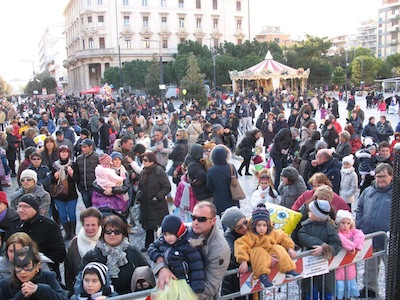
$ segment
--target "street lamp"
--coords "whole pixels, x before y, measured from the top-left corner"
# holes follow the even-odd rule
[[[289,39],[284,41],[285,49],[285,57],[286,63],[288,61],[287,56],[287,45],[286,45],[288,41],[292,41]]]
[[[115,13],[116,25],[116,29],[117,35],[116,33],[117,39],[118,54],[119,66],[119,78],[122,89],[120,87],[120,95],[122,101],[123,82],[122,77],[121,55],[120,42],[120,39],[118,31],[118,26],[117,1],[115,0]]]
[[[216,82],[216,57],[220,55],[218,52],[217,54],[213,55],[212,59],[213,61],[213,81],[214,89],[216,92],[216,85],[217,87]]]
[[[345,86],[345,95],[344,100],[347,101],[347,97],[348,81],[348,65],[349,67],[348,58],[348,50],[346,47],[346,71]]]

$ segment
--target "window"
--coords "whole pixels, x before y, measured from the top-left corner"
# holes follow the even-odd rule
[[[160,3],[161,7],[166,7],[166,0],[160,0]]]
[[[168,39],[167,38],[163,38],[162,41],[162,48],[166,49],[167,47],[168,49]]]
[[[147,6],[148,4],[147,0],[142,0],[142,6]]]
[[[86,48],[85,44],[85,40],[83,38],[82,43],[82,49],[85,50]]]
[[[87,19],[89,29],[90,28],[91,28],[93,24],[92,23],[92,18],[90,15]]]
[[[185,23],[184,25],[185,22],[185,19],[183,18],[179,18],[179,28],[184,28],[185,27]]]
[[[123,0],[123,4],[124,6],[128,6],[129,4],[129,0]]]
[[[216,10],[218,9],[218,0],[213,0],[213,9]]]
[[[161,17],[161,26],[164,28],[168,27],[167,26],[167,17]]]
[[[242,44],[242,39],[238,39],[237,44],[239,46],[243,45]]]
[[[397,40],[398,34],[396,33],[392,33],[391,36],[391,40]]]
[[[125,39],[126,48],[131,48],[131,41],[128,37],[127,39]]]
[[[240,30],[242,25],[242,21],[241,20],[237,20],[236,25],[236,29]]]
[[[99,47],[100,49],[104,49],[105,47],[105,38],[101,37],[100,39],[99,37]]]
[[[97,0],[97,4],[99,5],[103,5],[103,0]]]
[[[130,25],[130,18],[129,16],[125,16],[124,15],[123,20],[124,27],[129,27]]]
[[[214,44],[214,48],[218,48],[219,46],[219,39],[215,38],[213,38]]]
[[[178,6],[179,8],[183,8],[184,6],[184,0],[178,0]]]
[[[98,25],[100,26],[104,26],[104,16],[98,16]]]
[[[201,29],[202,27],[202,19],[200,18],[196,18],[196,28]]]
[[[93,38],[89,38],[89,49],[94,49],[94,43]]]
[[[149,39],[145,39],[144,42],[144,47],[148,49],[149,47],[150,49],[150,41],[147,40]]]
[[[237,11],[241,11],[241,1],[236,1],[236,9]]]
[[[180,38],[180,43],[185,43],[186,39],[185,41],[185,38]]]
[[[218,19],[213,19],[213,27],[214,29],[218,29]]]
[[[201,9],[201,0],[196,0],[196,9]]]
[[[146,15],[144,18],[143,16],[143,27],[148,27],[149,25],[149,19]]]

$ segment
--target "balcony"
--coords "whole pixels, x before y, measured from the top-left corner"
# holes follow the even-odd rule
[[[81,50],[76,52],[76,58],[77,60],[95,57],[101,57],[110,56],[108,57],[114,56],[117,54],[114,50],[113,48],[104,48],[100,49],[95,49]]]
[[[396,13],[391,15],[387,17],[387,20],[394,20],[399,19],[399,14],[397,11]]]
[[[397,39],[393,39],[389,41],[388,44],[393,45],[398,44],[398,40]]]

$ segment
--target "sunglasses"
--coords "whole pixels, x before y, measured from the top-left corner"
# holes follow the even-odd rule
[[[122,230],[104,230],[104,234],[110,235],[114,233],[115,235],[119,235],[122,234]]]
[[[244,223],[242,223],[235,228],[235,230],[239,230],[243,228],[243,227],[248,225],[248,220],[247,219],[242,222]]]
[[[141,161],[145,162],[149,162],[149,160],[145,158]]]
[[[23,178],[19,180],[22,182],[28,181],[29,182],[33,180],[32,178]]]
[[[191,215],[191,217],[192,221],[193,221],[197,220],[198,222],[203,223],[207,221],[208,220],[214,219],[213,218],[201,217],[197,217],[193,215]]]
[[[38,157],[33,158],[29,159],[32,161],[37,161],[42,159]]]

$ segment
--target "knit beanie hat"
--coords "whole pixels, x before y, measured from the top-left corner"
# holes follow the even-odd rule
[[[309,209],[317,219],[326,220],[329,216],[330,211],[331,209],[329,201],[325,200],[315,200],[309,203]]]
[[[327,145],[328,146],[326,142],[321,140],[317,141],[315,144],[315,148],[316,150],[323,149],[327,149]]]
[[[299,174],[297,170],[293,167],[289,166],[283,169],[281,173],[281,177],[284,177],[288,179],[293,182],[297,179],[299,178]]]
[[[326,185],[321,185],[315,190],[314,195],[315,197],[320,199],[324,199],[330,202],[331,204],[333,197],[333,192],[332,188]]]
[[[86,275],[89,270],[96,274],[102,286],[103,287],[106,283],[106,276],[108,271],[108,267],[105,265],[101,263],[97,262],[90,262],[84,267],[83,272],[83,277]]]
[[[37,174],[34,170],[28,169],[26,169],[22,171],[20,176],[20,180],[22,180],[24,178],[30,178],[34,180],[36,184],[37,182]]]
[[[108,154],[107,154],[104,153],[100,155],[99,160],[100,165],[102,165],[104,167],[109,167],[111,163],[112,159]]]
[[[110,156],[112,160],[115,158],[119,158],[122,162],[123,158],[121,153],[116,151],[113,151]]]
[[[350,155],[343,157],[342,162],[343,164],[346,163],[350,164],[352,167],[354,164],[354,159],[353,155],[350,154]]]
[[[232,230],[234,230],[237,223],[237,222],[246,217],[242,211],[236,206],[232,206],[232,207],[226,209],[222,216],[221,221],[224,226]]]
[[[346,210],[338,210],[336,214],[335,224],[339,224],[341,220],[345,218],[348,219],[354,224],[354,218],[351,212],[350,212]]]
[[[264,204],[259,204],[256,209],[253,210],[252,215],[252,227],[255,233],[255,229],[257,222],[263,220],[267,222],[268,223],[270,223],[270,215],[269,211],[266,208]]]
[[[30,193],[26,194],[25,194],[19,199],[19,203],[24,202],[22,203],[27,203],[29,205],[34,209],[37,211],[39,211],[39,203],[36,196],[34,194]]]
[[[179,217],[172,215],[168,215],[164,217],[164,218],[161,225],[162,233],[166,233],[167,232],[173,234],[179,238],[186,232],[186,227],[183,223]]]
[[[1,191],[0,192],[0,202],[6,204],[8,206],[7,194],[5,192]]]

